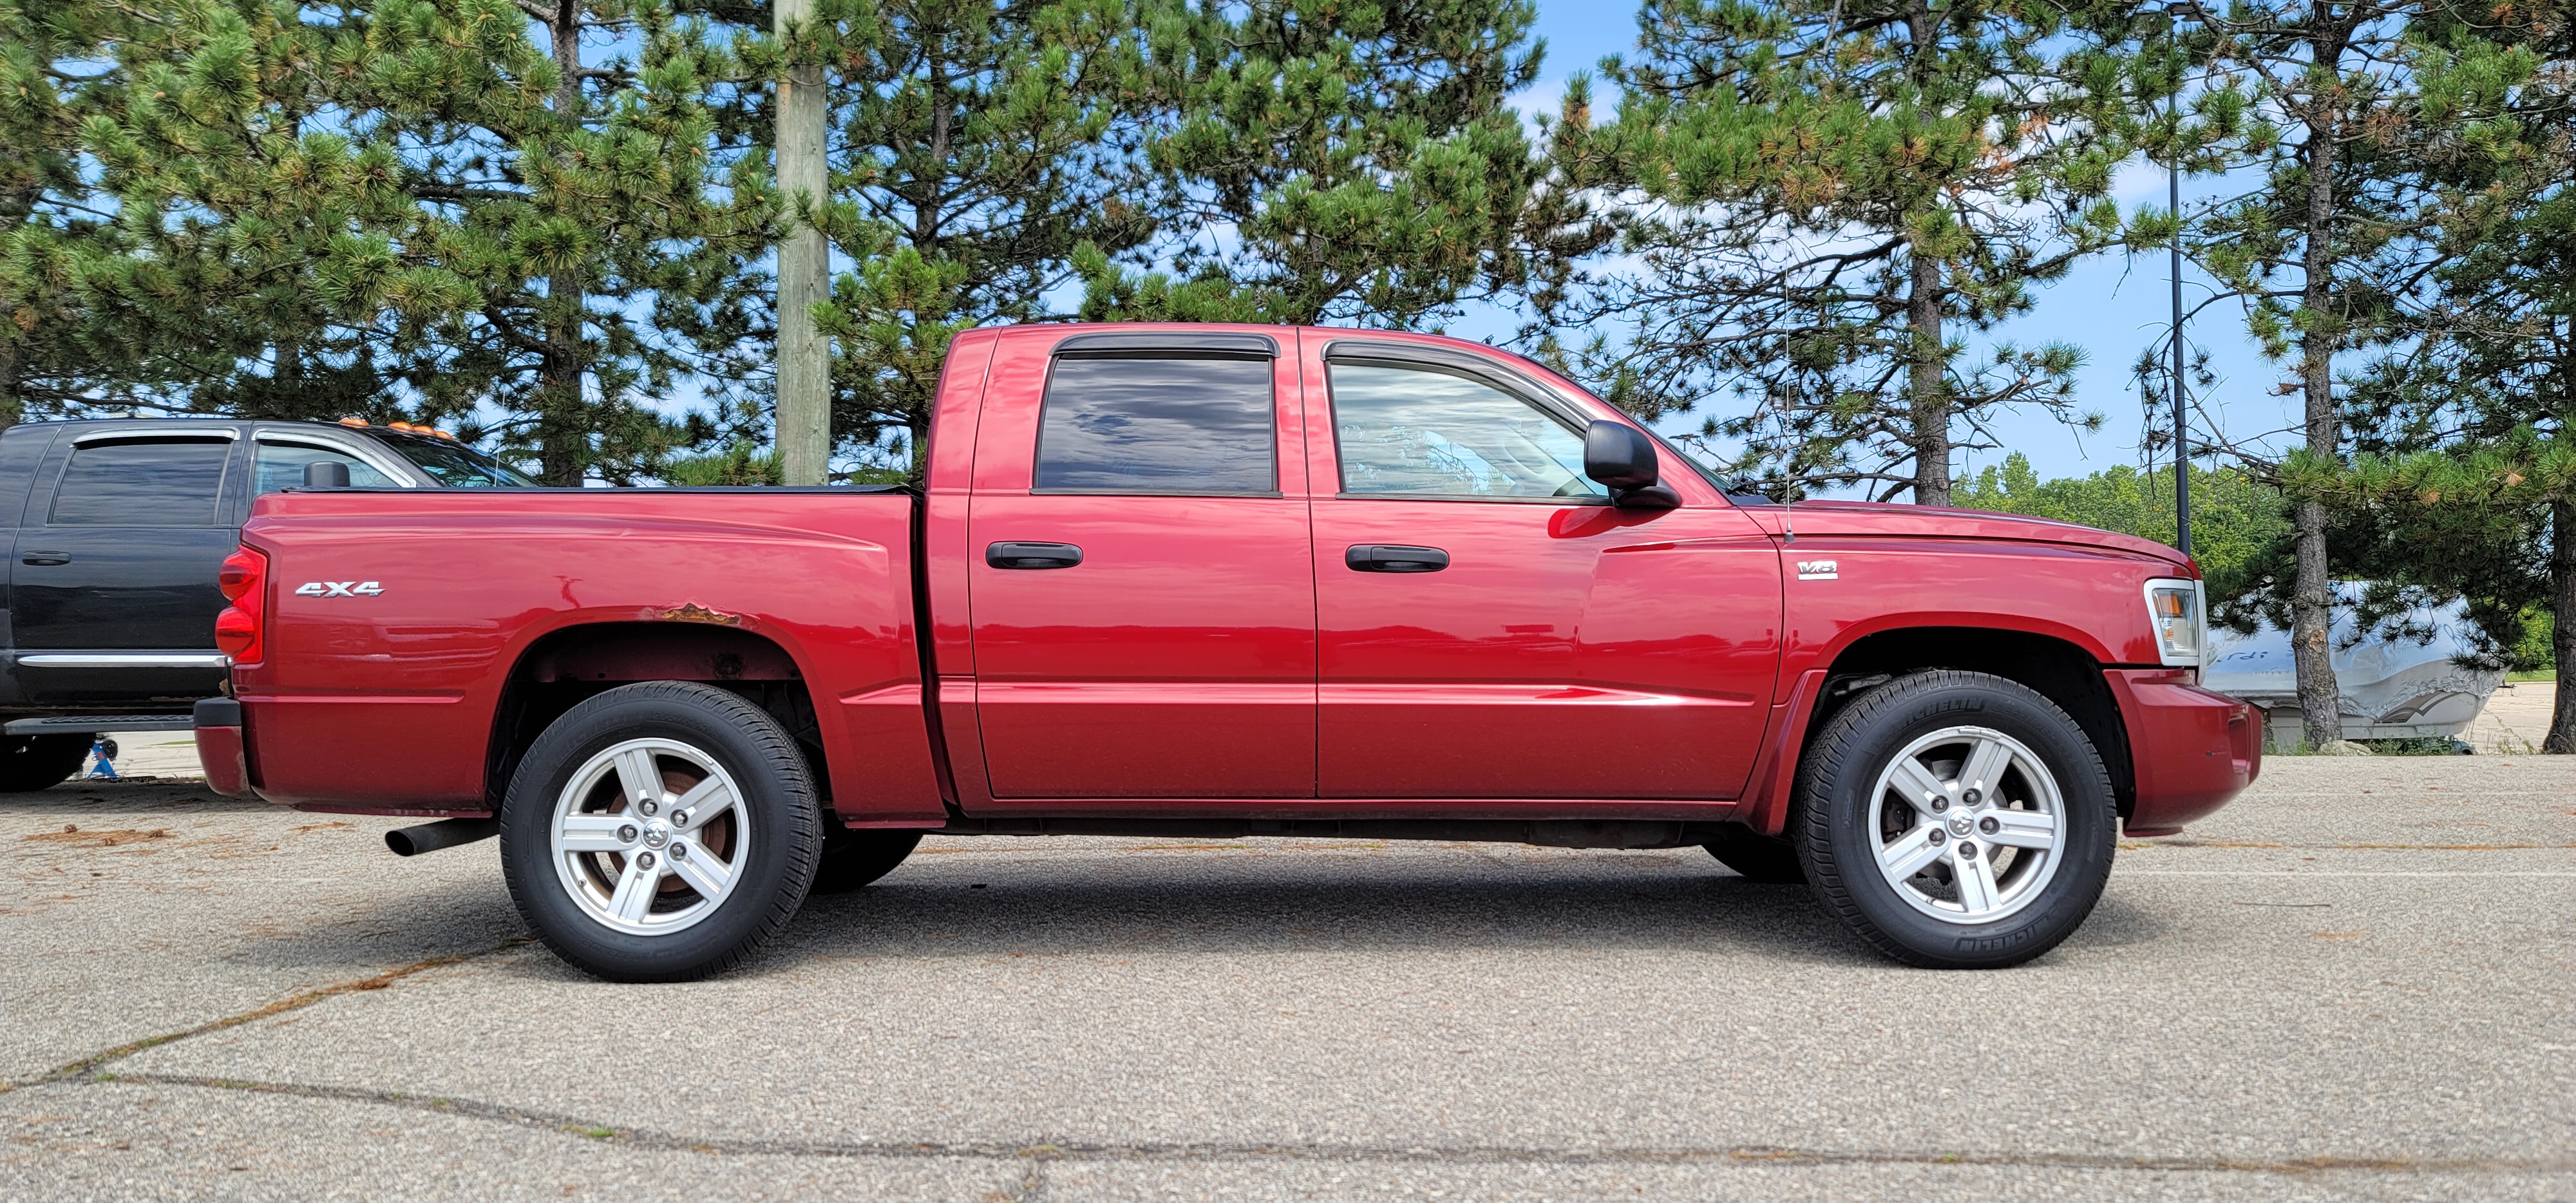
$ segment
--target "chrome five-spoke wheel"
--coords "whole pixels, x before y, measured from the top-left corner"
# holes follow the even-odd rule
[[[1984,727],[1954,726],[1919,736],[1892,759],[1878,777],[1868,824],[1880,837],[1876,857],[1880,872],[1903,900],[1933,918],[1962,923],[1984,923],[2011,915],[2039,896],[2061,861],[2064,804],[2058,785],[2044,763],[2024,744],[2001,732]]]
[[[749,848],[750,831],[737,817],[738,788],[720,764],[706,752],[675,739],[631,739],[598,752],[582,765],[559,795],[552,829],[557,875],[571,898],[596,921],[620,931],[644,935],[674,932],[690,927],[721,906],[732,891]]]

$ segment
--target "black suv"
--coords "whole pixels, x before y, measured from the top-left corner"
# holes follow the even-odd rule
[[[352,486],[423,488],[525,486],[532,483],[490,457],[427,428],[203,419],[120,419],[30,423],[0,431],[0,516],[14,531],[14,553],[8,561],[0,671],[0,792],[44,789],[76,773],[99,731],[187,729],[192,701],[219,694],[226,664],[213,639],[213,622],[223,603],[215,580],[256,495],[302,485],[308,463],[344,463]]]

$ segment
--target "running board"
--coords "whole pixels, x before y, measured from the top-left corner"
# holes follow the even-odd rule
[[[190,731],[195,727],[193,714],[167,714],[163,715],[121,715],[59,716],[10,720],[0,730],[11,736],[84,735],[109,732],[160,731]]]

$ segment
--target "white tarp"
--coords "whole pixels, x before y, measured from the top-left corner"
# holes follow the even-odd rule
[[[2464,604],[2456,601],[2442,608],[2413,611],[2408,625],[2429,626],[2436,632],[2428,644],[2409,637],[2375,638],[2350,647],[2356,623],[2349,605],[2337,606],[2330,634],[2344,736],[2348,739],[2455,737],[2471,723],[2502,681],[2502,672],[2461,667],[2454,659],[2473,651]],[[2296,740],[2300,722],[2291,645],[2287,632],[2266,625],[2248,636],[2212,629],[2212,661],[2202,680],[2207,688],[2251,702],[2269,711],[2276,743]],[[2347,604],[2359,595],[2357,584],[2339,587]]]

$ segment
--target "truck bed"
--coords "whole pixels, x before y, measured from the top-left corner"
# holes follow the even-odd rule
[[[343,806],[378,813],[482,814],[509,778],[507,726],[545,722],[587,694],[625,680],[675,678],[736,682],[747,692],[779,690],[811,723],[796,735],[827,762],[827,781],[836,799],[865,798],[869,811],[845,819],[936,820],[942,813],[922,690],[913,583],[915,495],[903,489],[719,489],[286,492],[259,498],[243,543],[267,555],[271,614],[260,662],[236,665],[232,677],[252,746],[299,750],[273,764],[249,763],[250,782],[269,800],[323,811]]]

